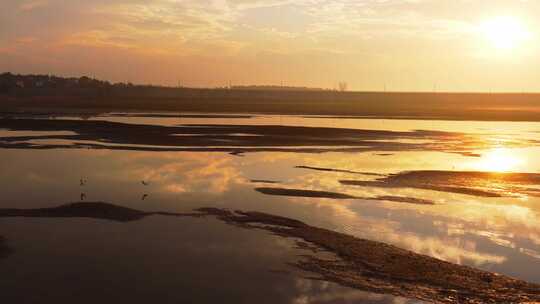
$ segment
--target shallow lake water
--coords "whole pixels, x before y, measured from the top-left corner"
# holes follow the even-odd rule
[[[73,202],[105,202],[144,211],[187,212],[203,207],[263,212],[300,220],[312,225],[388,244],[448,261],[510,276],[540,284],[540,186],[536,174],[540,172],[540,123],[431,121],[279,116],[215,117],[170,117],[102,115],[84,121],[108,121],[126,124],[167,126],[188,125],[296,126],[323,128],[407,132],[418,130],[449,133],[440,137],[394,138],[379,141],[415,144],[412,149],[375,144],[365,151],[278,151],[260,149],[255,152],[207,151],[148,151],[135,145],[92,139],[107,145],[120,145],[120,149],[92,148],[75,144],[67,148],[62,138],[56,148],[55,136],[70,136],[78,130],[19,130],[0,125],[0,182],[2,186],[0,208],[32,209],[54,207]],[[69,218],[0,218],[0,232],[10,252],[0,260],[2,297],[14,302],[35,303],[46,298],[54,302],[95,302],[106,297],[113,302],[213,303],[226,301],[232,303],[417,303],[418,301],[364,292],[309,278],[311,274],[297,271],[289,264],[306,252],[291,241],[262,231],[241,229],[210,218],[177,218],[154,216],[127,223],[93,219]],[[395,185],[385,179],[404,172],[421,172],[422,182],[411,179]],[[351,198],[320,197],[322,192],[346,195]],[[424,200],[431,204],[418,204],[394,197]],[[492,172],[487,176],[471,176],[465,172]],[[286,189],[304,190],[303,194],[282,191]],[[22,142],[38,143],[27,147],[17,146]],[[516,178],[505,178],[509,172],[519,174]],[[256,137],[234,133],[235,137]],[[459,140],[471,135],[475,140]]]

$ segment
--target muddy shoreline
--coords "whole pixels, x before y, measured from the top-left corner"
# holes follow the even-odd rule
[[[298,268],[319,274],[321,279],[358,289],[378,293],[389,294],[436,303],[526,303],[540,300],[540,285],[529,283],[504,276],[450,263],[415,253],[382,243],[358,238],[325,229],[314,227],[299,221],[257,212],[228,211],[220,209],[205,208],[198,211],[216,216],[226,222],[250,229],[263,229],[284,237],[296,238],[319,247],[338,256],[336,260],[321,259],[316,256],[308,256],[293,265]]]
[[[83,217],[122,222],[137,221],[149,216],[201,217],[211,216],[232,225],[247,229],[260,229],[282,237],[296,239],[303,248],[311,247],[315,249],[313,254],[305,256],[293,264],[296,268],[318,275],[317,279],[324,280],[366,291],[384,294],[389,294],[436,303],[522,303],[540,301],[540,285],[529,283],[504,276],[446,262],[379,242],[358,238],[329,230],[311,226],[298,220],[257,212],[232,211],[214,208],[201,208],[192,213],[146,212],[105,203],[74,203],[51,208],[31,209],[0,209],[0,217],[76,218]],[[336,255],[336,259],[324,259],[316,254],[319,249]]]

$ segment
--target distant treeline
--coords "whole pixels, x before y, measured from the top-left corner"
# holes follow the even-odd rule
[[[233,86],[220,88],[211,88],[200,89],[181,87],[172,87],[149,85],[135,85],[131,83],[113,83],[92,78],[85,76],[77,78],[72,77],[70,78],[46,75],[20,75],[9,73],[0,74],[0,95],[11,95],[17,97],[46,96],[74,96],[85,97],[130,96],[163,98],[186,97],[203,97],[230,96],[224,91],[245,91],[231,95],[244,96],[246,91],[266,91],[273,92],[278,91],[283,92],[294,91],[298,92],[309,91],[323,91],[323,89],[317,88],[284,86],[262,85]]]
[[[14,91],[24,89],[72,89],[76,88],[85,89],[99,89],[113,87],[125,87],[130,84],[120,84],[122,83],[112,84],[109,82],[90,78],[85,76],[78,78],[67,78],[49,75],[18,75],[7,72],[0,74],[0,93],[7,94],[11,93]]]
[[[86,77],[70,78],[42,75],[17,75],[5,73],[0,75],[0,112],[33,110],[50,111],[170,111],[232,113],[254,113],[310,115],[351,116],[427,119],[494,120],[540,121],[540,94],[512,93],[493,94],[487,93],[425,93],[403,92],[347,92],[317,89],[267,86],[248,86],[206,89],[199,88],[166,87],[143,85],[135,85],[128,83],[111,83]]]

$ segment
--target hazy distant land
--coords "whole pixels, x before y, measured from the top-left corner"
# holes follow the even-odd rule
[[[239,113],[315,115],[428,119],[535,121],[540,121],[540,93],[457,93],[373,92],[345,92],[333,90],[271,86],[252,86],[220,88],[202,88],[164,87],[118,83],[114,84],[85,77],[77,78],[65,78],[50,76],[28,75],[17,75],[6,73],[0,75],[0,111],[5,112],[31,111],[36,112],[73,112],[90,113],[116,111],[165,111],[188,112]]]

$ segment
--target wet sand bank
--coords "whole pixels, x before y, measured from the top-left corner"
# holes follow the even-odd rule
[[[468,195],[482,197],[510,197],[520,195],[528,195],[540,197],[540,190],[532,187],[540,184],[540,174],[530,173],[509,173],[489,172],[467,171],[463,172],[457,171],[409,171],[390,175],[372,181],[348,180],[341,180],[340,184],[365,187],[396,188],[411,188]]]
[[[283,196],[312,198],[343,199],[358,199],[376,201],[388,201],[392,202],[425,205],[434,205],[434,201],[423,199],[410,197],[396,196],[389,196],[391,195],[370,197],[364,196],[355,196],[343,193],[334,192],[299,189],[274,188],[266,187],[261,187],[259,188],[255,188],[256,191],[268,195]]]

